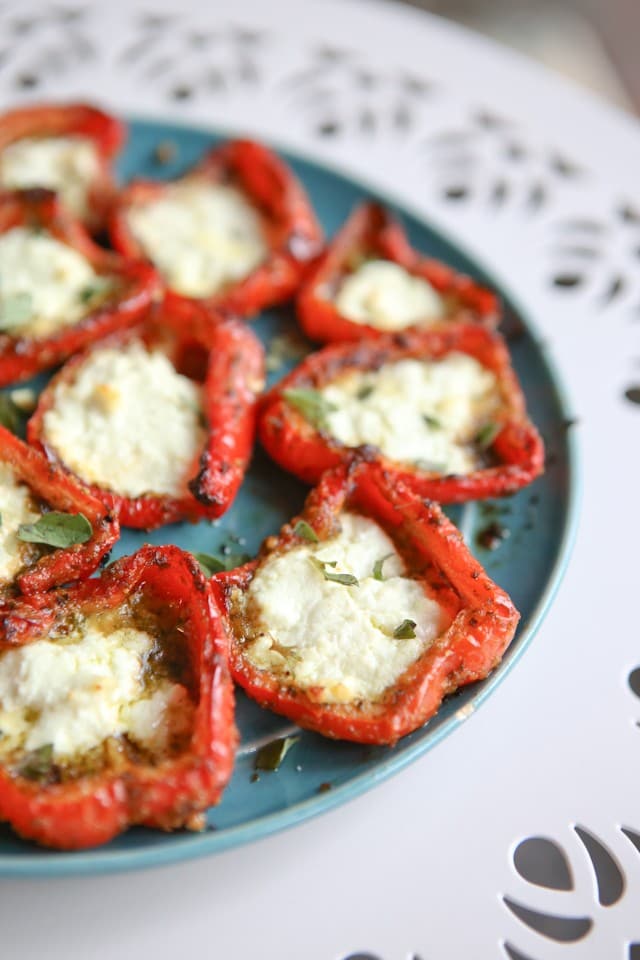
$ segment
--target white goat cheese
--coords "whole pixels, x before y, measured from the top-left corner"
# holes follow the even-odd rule
[[[335,306],[343,316],[355,323],[368,325],[384,331],[396,331],[415,324],[428,325],[444,316],[445,308],[442,299],[430,284],[422,278],[414,276],[398,264],[384,260],[370,260],[365,262],[343,280],[335,298]]]
[[[94,143],[91,139],[80,136],[61,136],[57,137],[26,137],[15,141],[0,151],[0,184],[6,189],[21,189],[41,187],[53,190],[59,193],[63,201],[74,215],[84,218],[88,212],[88,194],[90,186],[100,172],[100,160]]]

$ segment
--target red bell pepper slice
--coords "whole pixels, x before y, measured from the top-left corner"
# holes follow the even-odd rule
[[[113,289],[95,306],[88,304],[86,314],[74,324],[62,327],[46,336],[38,336],[0,331],[0,386],[22,381],[61,362],[94,341],[117,330],[128,327],[137,322],[158,293],[158,279],[152,268],[146,263],[129,261],[96,245],[91,239],[83,226],[66,211],[54,193],[47,190],[33,190],[0,193],[0,235],[16,227],[25,227],[45,230],[56,240],[72,248],[85,258],[98,275],[112,281]]]
[[[256,560],[232,572],[215,574],[211,581],[219,603],[226,606],[232,629],[231,667],[234,680],[257,702],[291,719],[299,725],[333,738],[376,744],[392,744],[425,723],[437,711],[444,697],[463,685],[485,678],[497,665],[514,634],[520,616],[506,593],[493,583],[465,546],[461,535],[436,503],[421,499],[377,465],[354,461],[349,468],[340,467],[326,473],[317,487],[311,491],[301,515],[284,527],[278,537],[267,540]],[[246,641],[251,640],[251,626],[243,618],[242,599],[259,567],[274,555],[306,542],[296,531],[300,519],[306,522],[321,542],[338,532],[342,510],[356,512],[377,522],[390,537],[406,564],[409,577],[420,580],[446,612],[449,625],[377,700],[340,703],[323,702],[316,689],[298,686],[289,678],[255,666],[245,652]]]
[[[72,358],[50,382],[40,396],[37,407],[27,426],[29,442],[43,450],[50,461],[70,472],[54,447],[48,442],[44,426],[45,413],[55,404],[55,391],[58,384],[73,382],[77,372],[92,352],[103,347],[123,346],[135,339],[140,339],[148,347],[162,345],[178,372],[203,385],[203,411],[206,422],[206,442],[189,471],[183,495],[176,497],[152,492],[135,497],[126,496],[109,489],[88,484],[79,477],[75,478],[110,509],[124,526],[149,530],[178,520],[216,519],[230,507],[241,483],[252,453],[255,432],[257,396],[264,384],[264,350],[259,340],[248,328],[234,320],[215,321],[209,312],[197,304],[186,303],[180,310],[182,329],[178,338],[172,342],[168,337],[176,319],[165,314],[143,328],[123,332],[99,342],[88,351]]]
[[[164,651],[164,668],[170,679],[184,684],[195,709],[192,729],[185,744],[151,760],[123,748],[98,771],[84,772],[51,764],[38,781],[29,778],[16,763],[0,763],[0,819],[8,821],[19,835],[59,849],[79,849],[105,843],[134,823],[165,830],[202,827],[202,812],[218,801],[230,777],[238,737],[234,722],[234,693],[228,667],[229,639],[220,613],[195,559],[175,546],[145,547],[108,568],[100,579],[88,579],[67,589],[34,595],[0,607],[0,651],[48,638],[52,630],[74,618],[113,611],[116,619],[120,609],[124,623],[132,608],[143,613],[142,629],[148,630],[150,621]]]
[[[235,140],[213,149],[183,179],[187,181],[201,180],[213,184],[232,184],[243,192],[259,212],[269,251],[268,257],[243,279],[202,300],[209,307],[243,317],[250,317],[266,307],[288,300],[297,290],[310,262],[322,247],[323,235],[303,187],[283,160],[265,146],[249,140]],[[145,251],[130,229],[127,216],[132,206],[152,202],[163,197],[171,184],[138,180],[121,192],[111,218],[110,233],[113,246],[127,257],[145,258]],[[179,293],[167,290],[167,307],[172,308],[176,301],[184,299]]]
[[[41,454],[0,425],[0,461],[9,465],[17,480],[28,486],[36,502],[48,509],[70,514],[83,514],[92,526],[92,537],[85,542],[44,552],[37,548],[29,550],[31,557],[16,578],[17,585],[23,594],[30,594],[87,577],[96,570],[101,560],[113,546],[119,535],[119,524],[100,501],[92,496],[72,478],[46,460]],[[4,592],[11,587],[3,584]]]
[[[497,324],[499,317],[499,301],[495,294],[467,276],[458,273],[440,261],[425,257],[411,247],[402,225],[380,204],[369,202],[358,206],[329,245],[303,283],[297,298],[297,313],[302,328],[311,339],[324,343],[384,336],[385,332],[371,325],[357,323],[340,313],[335,303],[335,297],[342,283],[363,261],[371,258],[393,262],[415,277],[427,281],[444,301],[445,316],[429,324],[457,322],[480,322],[491,327]]]
[[[507,347],[499,335],[480,326],[458,324],[422,330],[413,329],[404,333],[328,346],[310,355],[293,371],[262,397],[258,429],[260,440],[271,457],[281,466],[309,484],[317,483],[324,470],[349,461],[357,448],[345,446],[323,429],[316,428],[286,400],[285,391],[298,388],[317,390],[349,371],[375,371],[385,364],[408,358],[436,361],[455,351],[468,354],[495,375],[502,398],[501,408],[495,417],[495,435],[487,445],[486,455],[494,460],[491,464],[464,475],[444,474],[388,459],[372,446],[363,447],[368,458],[378,460],[389,474],[421,496],[446,504],[493,497],[514,492],[534,480],[544,469],[544,447],[537,430],[527,417],[524,397],[511,363]]]
[[[89,187],[87,225],[93,232],[99,231],[106,224],[106,217],[116,193],[116,187],[111,168],[111,162],[122,146],[126,137],[126,126],[119,120],[89,105],[76,103],[72,104],[45,104],[18,108],[0,115],[0,152],[11,144],[25,138],[82,137],[91,140],[95,146],[99,168],[96,178]],[[47,185],[33,183],[34,187]]]

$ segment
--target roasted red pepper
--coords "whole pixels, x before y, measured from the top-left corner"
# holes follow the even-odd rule
[[[177,183],[196,182],[233,186],[242,192],[258,211],[268,250],[268,256],[243,279],[225,286],[219,291],[201,300],[210,307],[243,317],[250,317],[264,308],[287,300],[296,292],[309,264],[322,247],[322,233],[304,189],[284,162],[269,149],[258,143],[246,140],[228,142],[210,151],[199,164]],[[140,180],[134,182],[121,193],[111,219],[110,233],[114,247],[128,257],[140,258],[146,256],[143,247],[133,234],[128,221],[128,213],[135,206],[154,202],[167,194],[172,184]],[[168,290],[167,304],[170,308],[176,300],[183,299],[179,293]]]
[[[317,483],[324,470],[348,461],[359,448],[367,458],[378,460],[390,474],[421,496],[445,503],[451,503],[497,496],[513,492],[530,483],[544,469],[544,449],[539,434],[526,415],[525,401],[504,342],[497,334],[477,325],[456,325],[425,330],[414,329],[405,333],[329,346],[309,356],[262,398],[258,426],[259,437],[270,456],[283,467],[307,483]],[[349,372],[378,371],[382,366],[407,359],[437,361],[454,352],[467,354],[495,375],[500,395],[500,404],[485,438],[478,437],[478,456],[485,463],[468,474],[448,474],[416,464],[391,460],[373,446],[356,448],[343,445],[325,429],[310,422],[287,398],[288,391],[316,391]]]
[[[463,685],[484,678],[498,664],[515,631],[520,616],[507,595],[489,577],[467,549],[461,535],[436,504],[421,499],[378,466],[354,461],[349,468],[338,468],[325,474],[319,486],[311,491],[302,514],[282,529],[279,537],[266,540],[258,559],[232,572],[216,574],[212,580],[215,595],[226,605],[233,632],[231,666],[234,679],[259,703],[304,726],[326,736],[366,743],[391,744],[420,726],[436,712],[444,697]],[[290,677],[257,667],[247,655],[247,643],[255,638],[255,627],[247,616],[244,598],[257,571],[272,557],[317,538],[320,543],[339,532],[341,512],[346,510],[368,517],[382,527],[404,560],[410,578],[419,581],[443,609],[447,626],[378,698],[344,703],[325,702],[321,688],[297,686]]]
[[[215,321],[208,311],[196,304],[185,304],[181,311],[182,333],[175,339],[159,317],[144,328],[124,332],[99,342],[88,351],[72,358],[51,381],[40,396],[37,408],[28,424],[28,442],[41,448],[50,460],[70,472],[59,453],[48,439],[44,421],[47,413],[54,405],[57,386],[73,383],[82,366],[99,350],[106,348],[124,349],[135,341],[142,342],[147,350],[158,348],[165,352],[177,371],[202,387],[202,412],[204,423],[204,445],[197,453],[184,478],[184,492],[177,496],[151,492],[131,496],[78,479],[117,516],[123,526],[150,529],[179,520],[215,519],[231,506],[251,456],[255,432],[256,398],[264,383],[264,353],[261,343],[250,330],[234,320]],[[107,390],[119,388],[113,383]],[[131,408],[132,421],[136,412]]]
[[[41,548],[30,543],[22,543],[25,562],[17,576],[17,585],[24,594],[30,594],[87,577],[96,570],[100,561],[111,548],[119,536],[119,525],[117,519],[109,514],[105,506],[60,469],[52,465],[36,450],[28,446],[4,427],[0,426],[0,463],[8,464],[16,481],[25,484],[31,492],[36,509],[52,510],[67,514],[83,514],[92,527],[91,537],[87,541],[59,549]],[[7,534],[11,518],[6,515],[3,519],[3,534]],[[10,584],[1,584],[2,588],[10,589]]]
[[[129,261],[96,245],[81,224],[70,215],[51,191],[36,189],[0,194],[0,234],[5,234],[18,226],[48,233],[55,240],[66,245],[86,259],[99,278],[111,284],[103,294],[98,293],[94,300],[88,295],[85,314],[75,324],[62,326],[50,333],[40,336],[0,328],[0,386],[22,381],[59,363],[99,338],[137,322],[158,292],[158,280],[152,268],[145,263]]]
[[[366,261],[372,259],[392,262],[416,278],[426,281],[443,301],[444,312],[442,318],[430,320],[428,324],[477,321],[493,327],[499,320],[499,302],[495,294],[467,276],[459,274],[442,262],[424,257],[412,248],[401,224],[382,206],[372,202],[357,206],[305,280],[297,298],[297,312],[302,328],[311,339],[321,342],[349,341],[362,338],[384,336],[384,331],[372,325],[356,322],[341,314],[334,300],[343,281]],[[416,326],[425,326],[419,320]]]
[[[105,225],[107,213],[117,191],[111,169],[111,162],[125,140],[126,128],[122,122],[89,105],[81,104],[46,104],[19,108],[0,115],[0,169],[2,151],[12,144],[25,139],[44,140],[48,138],[81,138],[91,141],[96,151],[97,168],[92,181],[88,184],[86,202],[87,213],[83,220],[94,233]],[[26,182],[22,174],[19,184],[3,183],[0,176],[0,187],[49,187],[50,183]]]
[[[35,763],[15,752],[0,760],[0,819],[8,821],[21,836],[61,849],[78,849],[105,843],[134,823],[169,830],[185,827],[201,828],[205,809],[218,802],[231,774],[237,734],[234,722],[234,693],[228,667],[228,636],[208,585],[192,557],[174,546],[148,547],[118,561],[98,579],[90,579],[66,589],[37,595],[0,606],[0,657],[39,640],[51,640],[93,616],[102,617],[102,630],[128,626],[150,632],[157,642],[146,669],[152,670],[151,684],[164,677],[185,687],[193,718],[179,738],[169,737],[162,751],[150,753],[131,743],[126,733],[111,736],[89,755],[56,761],[56,756],[36,757]]]

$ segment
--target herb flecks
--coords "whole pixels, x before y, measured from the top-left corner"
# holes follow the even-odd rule
[[[274,772],[277,771],[290,749],[297,743],[300,738],[299,736],[288,736],[271,741],[259,749],[256,755],[254,765],[254,770],[270,771]]]
[[[434,430],[438,430],[442,429],[442,422],[437,418],[429,414],[422,413],[422,418],[427,427]]]
[[[414,639],[416,636],[415,630],[416,626],[416,622],[410,619],[404,619],[394,631],[393,636],[397,639]]]
[[[33,316],[33,300],[31,295],[26,292],[14,294],[10,296],[0,298],[0,330],[5,331],[22,324]]]
[[[312,527],[304,520],[299,520],[294,527],[294,531],[295,535],[312,543],[318,543],[319,539]]]
[[[356,394],[356,398],[360,401],[365,401],[374,393],[375,387],[371,384],[365,384],[358,390]]]
[[[474,442],[482,449],[486,449],[491,446],[501,429],[501,424],[494,422],[489,422],[479,429],[474,438]]]
[[[395,554],[389,553],[375,561],[372,574],[373,578],[379,581],[384,581],[385,579],[383,572],[383,566],[386,560],[391,558]]]
[[[222,558],[206,553],[198,552],[193,554],[199,564],[205,576],[209,577],[220,572],[232,570],[247,563],[251,558],[249,554],[243,553],[225,553],[225,548],[223,548],[224,557]]]
[[[24,542],[39,543],[56,548],[67,548],[74,545],[87,542],[93,534],[92,526],[86,517],[81,513],[73,514],[54,511],[42,515],[34,524],[23,524],[18,527],[17,537]]]
[[[45,744],[30,753],[26,758],[19,771],[20,775],[26,779],[39,781],[44,780],[50,775],[53,763],[53,744]]]
[[[336,411],[337,407],[325,399],[319,391],[312,389],[291,388],[283,391],[282,395],[286,402],[298,410],[307,421],[317,428],[323,430],[327,429],[327,419],[329,414]]]
[[[353,574],[343,573],[335,573],[327,569],[327,567],[336,567],[336,561],[322,561],[316,557],[308,557],[312,563],[323,575],[325,580],[338,583],[347,586],[359,586],[359,581]]]

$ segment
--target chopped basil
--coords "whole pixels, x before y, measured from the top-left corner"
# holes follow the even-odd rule
[[[216,573],[227,569],[224,562],[217,557],[204,553],[195,553],[194,556],[199,564],[204,575],[209,577]]]
[[[432,415],[423,413],[422,417],[426,425],[431,429],[442,429],[442,424],[440,420]]]
[[[91,524],[82,513],[74,514],[53,511],[42,515],[34,524],[23,524],[19,526],[17,535],[20,540],[33,543],[39,543],[58,548],[66,548],[73,545],[87,542],[91,537],[93,532]]]
[[[384,581],[383,570],[383,565],[385,561],[394,555],[393,553],[389,553],[375,561],[373,569],[373,576],[376,580],[380,581]]]
[[[336,406],[325,399],[319,391],[311,389],[302,389],[292,388],[283,391],[283,396],[287,403],[297,409],[308,422],[319,429],[327,429],[327,415],[336,410]]]
[[[26,758],[19,772],[22,777],[32,780],[43,780],[50,774],[53,761],[53,744],[45,744],[30,753]]]
[[[31,317],[33,312],[33,300],[29,293],[23,292],[7,297],[0,298],[0,330],[8,330],[23,323]]]
[[[394,630],[393,636],[397,639],[412,639],[416,636],[415,632],[416,622],[409,619],[404,619],[400,625]]]
[[[501,430],[501,425],[494,422],[487,422],[477,433],[474,438],[474,442],[483,449],[489,448]]]
[[[304,520],[300,520],[295,524],[294,532],[297,536],[301,537],[310,542],[316,543],[320,542],[313,528]]]
[[[254,765],[254,770],[277,771],[280,765],[291,748],[297,743],[300,738],[299,736],[287,736],[289,737],[280,738],[270,742],[263,746],[256,754]]]
[[[20,423],[20,415],[19,410],[10,395],[6,393],[0,393],[0,424],[9,430],[14,433],[18,430]]]
[[[81,303],[88,305],[102,296],[109,290],[111,283],[108,279],[98,277],[95,281],[80,290],[78,297]]]
[[[324,562],[315,557],[309,557],[314,566],[323,574],[325,580],[334,582],[349,586],[360,585],[358,580],[353,574],[346,574],[334,573],[326,569],[328,567],[335,567],[337,562]]]
[[[370,384],[366,384],[361,387],[357,392],[356,397],[359,401],[363,401],[369,398],[375,390],[374,386]]]

